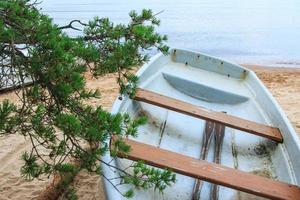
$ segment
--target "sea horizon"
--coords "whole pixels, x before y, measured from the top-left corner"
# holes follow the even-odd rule
[[[214,0],[204,0],[174,1],[142,0],[135,2],[131,1],[127,2],[119,0],[113,1],[103,0],[100,2],[96,0],[87,0],[83,2],[79,0],[69,0],[67,1],[52,0],[50,1],[44,1],[40,6],[43,12],[53,18],[53,21],[59,25],[65,25],[75,18],[86,22],[95,16],[104,17],[109,17],[114,23],[129,23],[129,18],[128,14],[130,10],[140,11],[144,8],[148,9],[152,9],[154,13],[160,13],[157,17],[161,19],[161,24],[157,31],[168,36],[168,45],[172,47],[188,49],[201,52],[233,62],[243,64],[253,64],[288,67],[300,67],[300,1],[290,0],[285,1],[273,0],[262,0],[242,1],[230,0],[226,1]],[[79,32],[73,31],[69,31],[69,35],[75,35]]]

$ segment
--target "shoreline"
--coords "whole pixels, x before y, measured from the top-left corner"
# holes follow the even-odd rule
[[[300,68],[271,67],[264,66],[258,65],[241,65],[247,68],[254,71],[259,78],[264,84],[278,103],[284,112],[294,128],[298,136],[300,137]]]
[[[271,71],[269,70],[280,71],[285,71],[289,72],[296,71],[300,71],[300,66],[298,66],[298,65],[294,67],[288,66],[284,66],[280,65],[280,66],[269,65],[253,64],[238,64],[253,71],[259,70],[258,71],[264,70]]]

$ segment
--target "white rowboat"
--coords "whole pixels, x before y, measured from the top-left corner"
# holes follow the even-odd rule
[[[139,136],[133,140],[172,152],[187,156],[191,159],[200,159],[201,149],[206,120],[216,122],[225,125],[225,131],[220,153],[219,165],[214,165],[214,169],[224,166],[235,170],[232,176],[238,176],[239,171],[266,178],[282,183],[289,183],[288,187],[295,185],[295,192],[300,184],[300,145],[298,136],[280,107],[266,88],[253,72],[240,66],[201,53],[177,49],[173,49],[168,56],[160,54],[155,56],[138,71],[140,92],[134,101],[127,97],[115,100],[112,113],[125,112],[129,113],[132,118],[142,115],[148,116],[148,124],[143,126],[139,130]],[[196,181],[195,177],[203,176],[186,176],[187,173],[179,173],[186,170],[173,167],[177,173],[177,182],[165,190],[163,194],[153,190],[136,190],[133,199],[192,199],[194,189]],[[259,199],[252,194],[261,194],[261,196],[274,198],[276,191],[269,195],[270,191],[259,191],[258,186],[252,185],[238,187],[234,180],[230,180],[225,184],[220,186],[217,192],[220,199]],[[108,181],[104,181],[107,199],[115,200],[124,198],[116,191]],[[212,184],[204,181],[200,195],[201,199],[211,199]],[[207,153],[206,160],[211,163],[216,162],[214,155],[216,140],[212,140]],[[126,168],[132,161],[119,158],[111,163],[121,168]],[[103,170],[105,177],[113,177],[117,175],[104,164]],[[277,199],[284,198],[288,199],[292,197],[281,191]],[[110,155],[106,155],[103,159],[107,162],[112,161]],[[222,185],[223,181],[217,177],[213,179]],[[120,191],[125,191],[130,187],[120,186]],[[147,94],[157,100],[142,97]],[[119,182],[112,180],[115,185]],[[234,189],[239,189],[248,193],[239,191]],[[220,173],[225,176],[227,172]],[[192,110],[184,110],[188,107]],[[147,156],[151,157],[151,151]],[[247,175],[243,178],[247,180]],[[158,164],[154,166],[162,166]]]

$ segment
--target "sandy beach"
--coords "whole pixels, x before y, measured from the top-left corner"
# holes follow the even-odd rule
[[[300,68],[296,69],[280,67],[266,67],[251,65],[243,65],[255,71],[258,76],[268,88],[286,114],[299,136],[300,138]]]
[[[48,179],[37,180],[28,182],[21,178],[20,173],[20,167],[22,164],[20,157],[21,153],[27,149],[30,149],[30,143],[21,136],[17,135],[10,135],[8,136],[0,136],[0,199],[5,200],[30,199],[34,199],[39,193],[43,191],[50,182]],[[259,66],[243,65],[255,71],[259,77],[269,89],[275,98],[284,110],[299,136],[300,136],[300,69],[282,68],[270,68]],[[98,88],[101,92],[102,98],[98,100],[92,100],[90,104],[101,104],[105,109],[110,110],[112,104],[118,93],[118,87],[116,83],[116,74],[109,74],[97,80],[87,76],[87,86],[92,89]],[[91,175],[83,171],[79,173],[75,179],[73,186],[77,189],[78,193],[79,200],[104,199],[102,186],[100,178],[94,175]],[[7,98],[11,100],[17,99],[13,93],[9,93],[0,96],[0,101]]]

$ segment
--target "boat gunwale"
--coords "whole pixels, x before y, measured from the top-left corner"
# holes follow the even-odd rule
[[[291,177],[292,179],[290,183],[293,184],[299,185],[300,178],[298,181],[295,174],[294,165],[296,166],[299,165],[291,160],[291,154],[296,154],[292,152],[290,148],[294,149],[294,152],[300,152],[300,142],[299,138],[297,134],[287,117],[278,103],[267,88],[252,70],[226,60],[222,59],[202,53],[188,50],[184,49],[179,49],[200,55],[204,55],[216,60],[223,61],[236,67],[247,71],[247,75],[244,80],[248,79],[253,78],[253,81],[260,86],[261,92],[265,93],[268,99],[266,100],[274,105],[280,115],[281,120],[285,127],[277,127],[282,131],[282,135],[285,141],[281,144],[279,144],[283,152],[286,152],[282,155],[288,156],[287,160],[292,172]],[[122,197],[113,187],[107,180],[103,179],[106,197],[109,199],[122,199]],[[153,63],[160,58],[166,56],[161,53],[159,53],[154,56],[146,63],[140,68],[136,74],[138,77],[142,76]],[[112,114],[117,114],[124,105],[126,103],[131,101],[128,96],[122,96],[122,101],[117,98],[113,104],[111,111]],[[289,142],[293,140],[296,146],[290,147],[291,148],[286,147],[286,138]],[[103,158],[106,162],[111,160],[110,154],[107,154]],[[108,169],[104,169],[104,174],[113,173]],[[177,48],[171,48],[170,52],[175,49]],[[112,164],[116,164],[116,161],[113,161]],[[208,71],[210,69],[204,69]],[[275,123],[271,120],[273,124]],[[267,114],[269,115],[269,111]],[[300,160],[299,163],[300,166]]]

